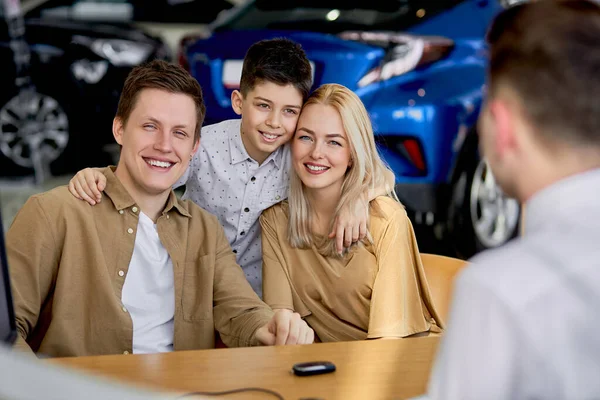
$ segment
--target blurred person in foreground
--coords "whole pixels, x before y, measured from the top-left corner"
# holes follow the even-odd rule
[[[473,258],[471,266],[464,270],[457,280],[451,314],[430,381],[428,397],[434,399],[600,399],[600,289],[600,105],[600,8],[597,3],[581,0],[542,0],[511,7],[496,17],[489,31],[490,56],[488,97],[479,121],[480,146],[498,182],[507,194],[516,198],[526,206],[525,235],[501,248],[485,252]]]
[[[312,343],[314,333],[297,314],[274,312],[258,298],[247,281],[216,217],[189,201],[180,201],[171,188],[186,170],[199,145],[200,129],[205,112],[201,89],[197,81],[179,66],[162,61],[154,61],[132,70],[125,82],[113,124],[113,134],[121,149],[119,165],[101,170],[106,179],[105,193],[108,199],[94,207],[73,197],[65,185],[31,197],[17,214],[7,234],[7,246],[19,339],[17,345],[47,356],[72,356],[163,352],[175,350],[214,348],[216,329],[229,347],[258,345]]]

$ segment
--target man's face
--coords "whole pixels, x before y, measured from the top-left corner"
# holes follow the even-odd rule
[[[514,132],[509,128],[512,124],[509,123],[510,113],[501,101],[491,99],[485,102],[479,117],[478,123],[479,145],[480,153],[487,161],[491,169],[497,183],[506,195],[512,197],[516,197],[516,185],[517,177],[513,172],[512,157],[507,157],[507,153],[511,151],[510,147],[507,144]]]
[[[196,110],[194,101],[188,95],[171,93],[157,89],[144,89],[138,95],[135,105],[125,127],[120,119],[116,118],[113,124],[113,131],[116,141],[123,146],[116,174],[133,197],[163,194],[170,191],[172,186],[183,174],[188,166],[191,157],[197,149],[199,142],[194,140],[194,132],[196,124]]]
[[[271,82],[263,82],[256,85],[244,98],[238,90],[232,94],[232,105],[235,112],[242,116],[241,133],[244,145],[249,155],[256,161],[261,163],[279,147],[289,141],[294,133],[303,102],[302,96],[299,90],[292,85],[281,86]]]

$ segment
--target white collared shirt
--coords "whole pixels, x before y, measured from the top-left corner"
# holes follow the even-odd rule
[[[472,263],[458,278],[450,316],[430,381],[428,398],[453,400],[535,399],[600,399],[600,200],[600,170],[593,170],[561,181],[535,195],[526,205],[526,234],[501,248],[483,253],[473,258]]]
[[[289,183],[289,172],[291,164],[289,145],[282,146],[273,153],[260,165],[248,155],[241,138],[240,128],[241,120],[235,119],[204,127],[201,132],[200,146],[185,174],[176,185],[186,184],[186,189],[182,199],[189,199],[207,211],[215,215],[223,226],[227,237],[241,267],[255,292],[262,298],[262,254],[259,218],[263,210],[287,198]]]
[[[159,238],[156,226],[148,216],[140,211],[133,252],[122,291],[122,302],[131,317],[133,324],[133,353],[152,353],[173,351],[175,300],[173,266],[169,255]]]

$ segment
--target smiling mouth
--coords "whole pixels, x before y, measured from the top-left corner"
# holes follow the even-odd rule
[[[281,135],[272,134],[267,132],[259,131],[259,132],[264,139],[269,142],[273,142],[277,140]]]
[[[311,164],[304,164],[304,165],[309,173],[314,174],[319,174],[323,173],[329,169],[331,167],[313,165]]]
[[[149,165],[153,167],[157,167],[165,170],[171,168],[175,163],[170,162],[166,161],[162,161],[149,158],[144,158],[145,162]]]

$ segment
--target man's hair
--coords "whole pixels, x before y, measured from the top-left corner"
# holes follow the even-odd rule
[[[336,218],[342,209],[349,204],[356,204],[360,198],[366,198],[373,189],[386,187],[386,170],[391,171],[379,154],[375,142],[372,125],[367,111],[361,100],[353,91],[339,84],[324,84],[312,93],[305,105],[315,105],[319,107],[331,106],[339,113],[348,141],[352,162],[352,166],[347,169],[342,186],[340,200],[335,210]],[[338,256],[334,240],[319,243],[315,241],[312,232],[312,211],[304,185],[293,168],[290,174],[290,192],[288,197],[289,209],[288,239],[293,248],[308,248],[314,244],[321,255],[334,257]],[[388,195],[398,201],[392,187],[388,187]],[[370,211],[377,213],[381,211],[376,207]],[[368,242],[372,239],[369,235],[364,241]],[[333,227],[334,217],[329,228]]]
[[[503,85],[513,90],[521,99],[526,117],[540,136],[553,142],[568,143],[578,146],[585,145],[600,146],[600,102],[598,98],[600,91],[600,6],[591,1],[581,0],[542,0],[514,6],[504,11],[495,18],[487,35],[487,40],[490,45],[489,92],[491,97]]]
[[[185,69],[178,65],[161,60],[155,60],[150,62],[136,67],[131,71],[126,79],[120,98],[117,110],[116,117],[120,118],[123,124],[126,124],[136,103],[139,93],[144,89],[156,89],[163,90],[170,93],[189,95],[195,103],[197,118],[194,134],[194,141],[199,140],[201,126],[203,122],[206,110],[200,85]]]
[[[283,86],[292,85],[300,92],[304,102],[308,97],[312,84],[312,73],[310,63],[303,49],[299,44],[284,38],[276,38],[258,41],[249,48],[244,58],[240,84],[240,92],[245,97],[258,83],[269,82]]]

